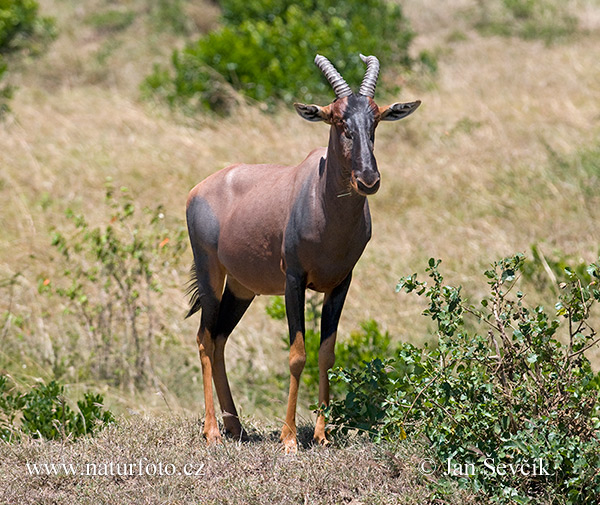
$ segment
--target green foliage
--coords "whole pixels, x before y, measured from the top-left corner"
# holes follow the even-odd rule
[[[21,434],[26,434],[34,438],[57,439],[93,434],[99,427],[114,422],[114,416],[110,411],[103,408],[103,397],[99,394],[85,393],[83,399],[77,402],[77,411],[73,410],[64,397],[64,386],[54,381],[47,384],[38,384],[26,393],[17,392],[15,387],[10,387],[8,377],[0,374],[0,439],[7,441],[18,440]]]
[[[396,348],[392,346],[390,336],[388,332],[382,333],[377,322],[372,319],[360,323],[360,330],[352,331],[348,339],[340,339],[336,346],[336,364],[343,368],[350,368],[358,366],[365,362],[369,362],[379,357],[381,358],[396,353]]]
[[[574,33],[577,28],[577,20],[569,11],[569,4],[560,0],[479,0],[479,20],[476,27],[484,34],[508,36],[516,36],[526,39],[541,39],[547,43],[551,43]]]
[[[55,35],[54,21],[50,18],[39,16],[38,12],[39,6],[37,1],[31,0],[0,0],[0,83],[5,76],[7,69],[7,62],[15,58],[17,54],[35,54],[41,52],[45,46]],[[0,87],[0,118],[8,109],[8,102],[12,96],[13,90],[11,86],[5,85]]]
[[[416,424],[407,414],[418,399],[432,376],[432,365],[423,351],[407,343],[403,343],[394,349],[379,349],[380,356],[394,356],[383,361],[377,357],[357,363],[352,367],[336,367],[330,374],[331,385],[338,390],[341,384],[346,395],[340,400],[333,400],[328,407],[321,410],[329,421],[333,435],[345,435],[354,431],[367,435],[374,441],[390,440],[395,441],[405,439],[407,426]]]
[[[329,375],[334,385],[344,384],[346,390],[343,400],[334,400],[327,406],[320,409],[328,420],[333,423],[333,433],[345,435],[351,431],[357,430],[361,433],[367,433],[371,439],[378,441],[385,439],[404,439],[406,435],[402,423],[398,423],[396,417],[397,411],[388,409],[392,406],[389,400],[398,386],[398,380],[391,367],[393,360],[382,361],[378,358],[363,363],[361,367],[348,369],[338,368]]]
[[[88,367],[92,376],[119,385],[144,388],[154,379],[152,357],[163,336],[161,321],[157,311],[162,288],[156,274],[157,270],[175,266],[179,261],[186,246],[186,234],[183,226],[169,224],[162,206],[152,209],[144,209],[142,219],[138,218],[135,205],[125,187],[117,193],[110,180],[107,184],[106,198],[107,214],[105,223],[99,226],[92,226],[85,217],[68,210],[67,216],[73,226],[69,232],[54,230],[52,244],[59,253],[58,261],[62,263],[62,276],[54,280],[41,275],[38,286],[40,291],[59,298],[65,306],[65,313],[79,330],[85,333],[90,349]]]
[[[0,5],[0,54],[5,55],[20,51],[38,52],[48,39],[55,36],[54,27],[54,22],[51,18],[40,17],[38,12],[39,6],[37,1],[31,0],[1,0]]]
[[[439,269],[440,260],[430,260],[427,270],[432,283],[419,281],[416,274],[401,279],[397,289],[427,297],[430,306],[423,312],[437,324],[438,348],[420,349],[407,345],[401,347],[395,358],[384,363],[377,360],[358,370],[337,370],[332,375],[333,381],[343,381],[351,387],[345,399],[332,402],[326,413],[335,430],[343,432],[353,428],[366,431],[375,439],[395,439],[425,435],[437,459],[440,477],[435,485],[441,493],[450,479],[458,479],[461,485],[471,487],[502,503],[529,503],[541,496],[559,497],[561,503],[592,504],[600,493],[600,377],[593,372],[584,353],[599,341],[596,332],[588,323],[591,308],[600,298],[600,265],[592,263],[581,275],[566,267],[554,318],[540,306],[528,308],[518,285],[525,262],[525,256],[518,254],[493,264],[485,273],[490,292],[477,310],[463,299],[460,288],[445,285]],[[466,331],[465,316],[473,317],[477,331]],[[456,471],[456,464],[474,469],[468,476]],[[491,472],[489,467],[518,471]]]
[[[15,419],[19,411],[24,405],[24,400],[22,395],[12,395],[9,386],[8,377],[5,375],[0,375],[0,440],[9,441],[19,436],[14,425]]]
[[[266,308],[266,312],[272,319],[277,320],[283,320],[286,318],[284,297],[280,296],[272,296],[270,301]]]
[[[380,58],[383,68],[408,67],[412,63],[407,51],[413,36],[399,5],[381,0],[339,2],[306,0],[295,2],[288,0],[255,0],[248,2],[229,0],[223,2],[223,26],[173,54],[171,71],[157,66],[153,74],[147,78],[143,87],[146,94],[155,94],[166,99],[171,106],[182,106],[189,111],[208,110],[226,114],[237,100],[234,90],[254,100],[272,105],[278,101],[289,103],[293,101],[331,101],[331,88],[314,67],[313,60],[317,53],[326,55],[332,60],[351,86],[357,87],[364,74],[364,66],[359,58],[359,53],[374,54]],[[384,79],[379,87],[390,90]]]

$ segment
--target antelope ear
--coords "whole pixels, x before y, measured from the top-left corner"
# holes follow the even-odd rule
[[[380,108],[380,121],[394,121],[402,119],[412,113],[418,108],[422,101],[418,100],[414,102],[402,103],[395,103],[386,107]]]
[[[314,122],[323,121],[329,124],[331,117],[331,113],[330,106],[323,107],[316,105],[307,105],[299,103],[294,103],[294,106],[298,114],[303,118],[309,121]]]

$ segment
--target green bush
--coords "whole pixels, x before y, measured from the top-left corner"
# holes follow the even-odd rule
[[[47,17],[40,17],[38,12],[39,8],[38,2],[33,0],[1,0],[0,5],[0,54],[5,55],[20,51],[36,52],[40,50],[49,37],[54,36],[54,21]]]
[[[381,59],[383,69],[411,66],[408,50],[413,35],[399,5],[381,0],[355,0],[344,2],[304,0],[296,3],[286,0],[255,0],[248,2],[224,0],[223,5],[223,26],[180,51],[174,51],[171,69],[156,67],[153,74],[146,79],[143,88],[147,94],[155,94],[164,98],[173,106],[182,106],[189,111],[206,110],[226,113],[237,99],[235,91],[254,100],[271,105],[278,101],[330,102],[332,93],[330,87],[314,66],[313,61],[317,53],[326,55],[332,60],[351,86],[357,88],[364,74],[364,65],[359,58],[359,53],[376,55]],[[390,85],[383,79],[380,87],[390,89]]]
[[[0,440],[9,441],[18,439],[21,433],[37,438],[54,439],[64,439],[68,437],[75,437],[94,433],[98,427],[114,422],[114,416],[110,411],[103,408],[103,397],[99,394],[85,393],[83,400],[77,401],[77,411],[74,411],[64,397],[64,386],[54,381],[47,384],[39,384],[26,393],[20,393],[9,387],[8,377],[0,374]]]
[[[37,1],[31,0],[0,0],[0,83],[6,74],[8,60],[14,58],[16,54],[35,54],[42,51],[49,40],[55,36],[54,22],[51,18],[39,16],[38,10],[39,6]],[[0,86],[0,116],[8,110],[8,102],[12,95],[12,89],[9,85]]]
[[[329,374],[333,386],[343,385],[346,391],[342,399],[335,399],[326,407],[321,406],[320,410],[328,421],[334,435],[346,435],[350,432],[357,431],[361,434],[365,434],[375,441],[380,441],[384,439],[402,440],[406,438],[406,434],[403,423],[390,399],[400,387],[399,381],[394,369],[395,361],[391,359],[383,361],[379,357],[364,363],[356,368],[337,368]]]
[[[374,440],[426,436],[437,462],[436,490],[443,493],[448,479],[458,479],[460,484],[480,491],[494,501],[505,503],[529,503],[536,498],[550,496],[561,503],[592,504],[600,492],[600,376],[593,372],[584,352],[599,342],[596,332],[588,323],[592,306],[600,300],[600,265],[592,263],[581,276],[566,267],[554,319],[541,307],[528,308],[518,285],[525,257],[517,255],[498,262],[485,272],[490,291],[478,310],[464,300],[460,288],[445,285],[438,269],[440,261],[430,260],[428,270],[432,283],[418,281],[416,274],[401,279],[397,289],[427,297],[430,306],[423,312],[437,324],[438,347],[419,349],[406,344],[387,363],[377,360],[358,370],[335,370],[331,379],[346,383],[351,388],[344,399],[335,401],[325,410],[333,429],[343,433],[353,429],[366,431]],[[465,316],[474,318],[470,323],[481,331],[466,331]],[[490,471],[489,467],[502,468],[505,474]]]
[[[360,323],[360,330],[356,330],[350,333],[349,339],[341,339],[336,346],[336,362],[340,366],[346,368],[357,366],[365,362],[371,361],[377,357],[395,353],[396,347],[392,347],[389,332],[382,333],[377,322],[373,318]]]

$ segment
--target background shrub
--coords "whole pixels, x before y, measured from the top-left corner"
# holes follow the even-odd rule
[[[15,54],[34,54],[40,52],[48,41],[55,36],[54,21],[50,18],[40,16],[38,12],[39,7],[38,2],[31,0],[3,0],[0,4],[0,84],[5,76],[8,66],[7,62],[15,58]],[[8,110],[8,102],[12,95],[12,88],[8,85],[0,85],[0,116]]]
[[[172,105],[183,105],[190,111],[201,109],[226,113],[236,100],[234,90],[252,99],[273,105],[276,101],[304,101],[308,102],[329,101],[332,93],[330,87],[315,68],[313,62],[317,52],[330,58],[352,87],[357,88],[363,77],[365,68],[359,57],[359,53],[378,55],[384,70],[410,66],[411,60],[407,52],[413,35],[399,5],[381,0],[352,1],[344,2],[304,0],[300,2],[285,0],[253,0],[247,3],[236,0],[226,0],[221,3],[223,10],[223,26],[182,50],[173,52],[172,69],[156,67],[153,74],[146,79],[144,89],[162,96]],[[394,87],[383,79],[380,87],[390,90]]]
[[[0,374],[0,439],[8,441],[17,440],[22,432],[35,438],[56,439],[64,439],[69,436],[76,437],[87,434],[93,434],[99,426],[114,422],[114,415],[108,410],[103,409],[103,395],[87,392],[81,400],[77,401],[77,411],[73,410],[64,396],[64,386],[55,381],[34,386],[30,391],[25,393],[16,391],[16,387],[10,385],[8,376]]]
[[[162,288],[157,272],[173,268],[178,264],[187,245],[186,234],[183,224],[166,216],[163,207],[137,209],[126,187],[116,189],[110,180],[106,187],[104,216],[102,224],[94,227],[85,216],[77,214],[69,209],[66,214],[72,226],[53,230],[52,244],[59,253],[56,261],[62,270],[60,276],[53,278],[42,275],[37,282],[39,291],[59,300],[70,323],[69,331],[74,352],[69,355],[69,360],[76,360],[81,378],[99,379],[130,390],[136,388],[143,389],[155,383],[155,358],[169,341],[159,310]],[[55,374],[60,375],[72,362],[58,363]]]

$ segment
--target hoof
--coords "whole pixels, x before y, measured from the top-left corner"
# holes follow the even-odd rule
[[[205,431],[204,434],[205,439],[208,446],[212,446],[220,444],[222,444],[222,439],[221,435],[218,430],[219,429],[214,429],[216,430]]]
[[[297,454],[298,450],[298,446],[297,441],[295,437],[290,437],[282,441],[284,448],[285,454],[289,455],[293,455]]]
[[[298,448],[296,432],[295,425],[291,430],[287,423],[285,424],[280,435],[280,439],[284,447],[285,454],[295,454],[298,452]]]
[[[244,442],[250,441],[247,432],[243,429],[235,431],[231,430],[226,430],[226,435],[227,437],[237,441]]]
[[[249,440],[248,436],[246,432],[242,427],[237,416],[232,415],[225,412],[223,415],[223,419],[225,427],[225,433],[227,437],[239,441],[247,441]]]
[[[325,420],[323,416],[318,416],[316,424],[313,439],[314,443],[319,445],[324,446],[330,445],[330,441],[327,439],[326,434],[327,432],[325,424]]]

